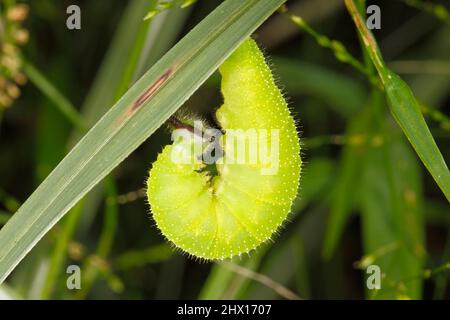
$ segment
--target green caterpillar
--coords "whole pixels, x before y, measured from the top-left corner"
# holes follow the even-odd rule
[[[165,147],[158,157],[149,174],[147,194],[153,217],[162,233],[178,248],[196,257],[207,259],[221,259],[228,258],[248,252],[270,239],[286,218],[297,193],[301,169],[300,146],[295,123],[281,92],[276,85],[270,69],[255,41],[249,38],[243,42],[229,58],[219,68],[222,78],[221,87],[225,103],[216,111],[216,118],[224,133],[218,141],[224,156],[214,163],[215,171],[210,170],[210,165],[198,160],[204,150],[198,148],[198,139],[175,139],[174,143]],[[178,163],[174,162],[173,154],[187,152],[189,161]],[[256,142],[259,147],[259,159],[252,158],[251,142]],[[276,158],[267,159],[262,155],[269,150],[276,151]],[[228,142],[242,138],[245,149]],[[243,162],[235,161],[239,150],[244,150]],[[199,144],[205,145],[204,138]],[[248,133],[258,133],[259,137]]]

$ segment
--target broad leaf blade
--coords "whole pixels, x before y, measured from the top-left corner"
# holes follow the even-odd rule
[[[391,112],[419,157],[438,185],[444,194],[448,201],[450,201],[450,172],[440,151],[428,127],[420,110],[418,103],[408,85],[398,76],[386,67],[375,39],[373,35],[368,29],[358,11],[353,0],[344,0],[347,8],[353,19],[356,26],[365,45],[365,49],[377,71],[385,89],[388,102]]]
[[[0,284],[21,260],[52,226],[93,187],[122,161],[170,117],[231,53],[234,49],[272,13],[286,0],[227,0],[209,15],[175,46],[130,89],[117,103],[80,141],[30,197],[0,232]],[[147,93],[149,97],[144,103],[140,104],[142,93]]]

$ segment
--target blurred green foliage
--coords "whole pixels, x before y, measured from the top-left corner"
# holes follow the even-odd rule
[[[392,116],[374,70],[358,39],[356,28],[341,1],[321,0],[287,1],[287,11],[274,15],[254,36],[264,46],[299,124],[303,142],[304,176],[290,219],[271,243],[245,257],[224,263],[204,263],[182,255],[165,242],[152,221],[142,191],[148,168],[162,147],[170,141],[168,131],[162,127],[67,215],[23,261],[7,281],[8,290],[23,298],[136,299],[150,298],[253,299],[292,298],[449,298],[448,263],[450,259],[450,208],[447,200],[410,145]],[[20,97],[6,109],[0,106],[0,224],[4,224],[18,207],[59,162],[87,127],[91,127],[143,72],[154,63],[178,40],[219,4],[219,0],[200,0],[186,8],[175,6],[161,10],[156,0],[107,1],[75,1],[82,9],[82,30],[70,31],[65,28],[65,2],[52,0],[26,1],[31,11],[22,26],[30,32],[28,44],[20,48],[20,59],[29,80]],[[421,6],[422,1],[386,1],[377,1],[382,9],[382,30],[373,30],[387,65],[403,76],[420,102],[429,128],[446,161],[450,154],[449,108],[450,102],[450,74],[426,67],[437,62],[442,66],[450,66],[450,30],[443,11]],[[193,112],[209,117],[220,102],[218,76],[214,75],[185,105]],[[68,264],[82,265],[84,287],[79,291],[67,291],[65,270]],[[384,275],[381,291],[366,289],[367,264],[379,264]],[[5,29],[7,9],[17,4],[14,0],[1,1],[0,36]],[[292,23],[292,15],[301,17],[309,29]],[[269,31],[273,25],[279,34],[291,34],[279,41]],[[154,10],[164,11],[145,19],[146,15]],[[443,1],[438,3],[448,11],[450,3]],[[318,10],[305,9],[313,2]],[[317,10],[330,11],[325,17]]]

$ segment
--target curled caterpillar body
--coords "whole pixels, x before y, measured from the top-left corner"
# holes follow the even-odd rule
[[[247,39],[220,67],[224,103],[216,112],[216,118],[225,133],[217,141],[224,153],[214,164],[214,174],[204,161],[197,161],[204,151],[199,145],[204,147],[205,141],[192,135],[190,139],[181,138],[175,139],[173,144],[165,147],[150,171],[148,182],[148,198],[153,216],[159,229],[175,246],[194,256],[206,259],[222,259],[248,252],[269,239],[286,219],[297,193],[301,169],[300,146],[295,123],[281,92],[277,86],[261,51],[252,39]],[[183,157],[189,161],[174,161],[174,154]]]

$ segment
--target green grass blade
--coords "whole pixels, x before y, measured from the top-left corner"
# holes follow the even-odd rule
[[[119,219],[119,211],[118,204],[116,200],[117,196],[117,188],[115,183],[111,176],[108,176],[105,180],[105,192],[107,196],[105,199],[103,225],[96,251],[91,257],[86,258],[82,266],[83,273],[82,278],[83,288],[76,293],[76,299],[84,299],[89,293],[93,286],[98,275],[101,273],[98,267],[93,261],[92,257],[100,259],[106,260],[112,249]]]
[[[186,14],[187,9],[177,11],[177,15],[171,15],[173,9],[166,12],[167,19],[160,21],[163,15],[159,15],[150,20],[142,21],[143,12],[149,8],[155,8],[156,1],[140,0],[134,0],[129,3],[115,33],[111,46],[106,55],[105,63],[101,67],[95,82],[82,109],[84,118],[89,119],[90,127],[110,106],[110,101],[116,102],[126,91],[130,84],[145,72],[137,60],[148,60],[147,56],[151,54],[154,59],[149,62],[149,67],[168,50],[181,26],[176,17]],[[75,232],[86,234],[92,221],[93,216],[100,204],[100,199],[103,195],[103,189],[108,193],[112,188],[107,186],[114,184],[112,177],[109,177],[103,187],[99,184],[88,195],[83,202],[83,207],[75,206],[69,213],[69,217],[63,218],[61,232],[62,236],[58,238],[53,251],[50,265],[43,291],[40,298],[44,299],[50,297],[50,293],[55,292],[53,288],[56,284],[67,253],[67,246]],[[87,259],[86,263],[89,267],[83,275],[89,274],[89,282],[94,281],[98,272],[91,271],[93,264],[88,263],[91,259]],[[78,294],[77,299],[86,294],[90,286],[88,282]],[[166,34],[158,34],[160,27],[170,33]],[[159,42],[155,43],[157,37],[149,37],[150,34],[156,34]],[[73,137],[82,137],[78,130]],[[105,198],[110,198],[111,194],[105,194]],[[155,50],[164,50],[161,54]],[[76,214],[79,210],[82,214]],[[73,214],[78,218],[72,218]],[[96,93],[102,92],[101,96]],[[112,209],[110,214],[114,214]],[[90,99],[94,96],[95,100]]]
[[[115,103],[117,98],[116,93],[121,84],[122,79],[127,73],[128,66],[132,58],[138,38],[139,32],[143,24],[143,17],[146,12],[157,4],[157,0],[134,0],[129,2],[118,25],[111,43],[89,91],[81,108],[81,112],[86,124],[90,127],[95,124],[106,111]]]
[[[294,202],[291,209],[292,215],[298,214],[313,202],[326,202],[327,200],[322,196],[329,193],[329,190],[335,178],[336,167],[334,165],[330,160],[324,157],[318,157],[316,158],[312,158],[305,166],[305,168],[301,183],[301,191]]]
[[[384,62],[375,40],[373,36],[367,28],[354,3],[352,0],[345,0],[347,7],[364,42],[365,48],[373,63],[376,68],[385,89],[389,107],[392,114],[428,171],[429,171],[444,194],[448,201],[450,201],[450,172],[440,151],[423,117],[418,103],[408,85],[398,76],[387,68]]]
[[[151,30],[147,33],[147,37],[145,41],[145,45],[143,48],[143,54],[138,64],[137,69],[138,73],[151,67],[159,58],[165,54],[176,41],[179,36],[192,9],[192,7],[182,8],[175,7],[165,12],[160,14],[153,18],[150,26]]]
[[[278,246],[269,251],[257,273],[264,275],[279,284],[288,288],[295,277],[300,268],[300,265],[304,266],[305,258],[303,255],[303,243],[298,232],[295,235],[287,239]],[[275,299],[286,298],[285,296],[281,296],[275,289],[256,281],[252,281],[247,287],[241,289],[236,297],[238,299],[268,300]],[[294,292],[294,294],[303,298],[303,294]],[[299,255],[301,259],[297,259]],[[300,270],[304,272],[306,270]]]
[[[283,0],[226,0],[176,45],[137,82],[127,92],[80,141],[21,207],[0,232],[0,284],[12,270],[53,225],[90,190],[110,172],[167,120],[218,67],[246,37],[247,37],[285,1]],[[151,92],[150,98],[140,103],[143,94]]]
[[[399,133],[399,129],[392,126],[390,117],[386,117],[383,100],[383,95],[378,91],[373,91],[368,117],[372,121],[366,125],[367,140],[366,149],[362,159],[363,169],[360,175],[358,205],[361,212],[362,234],[365,255],[357,265],[364,273],[368,265],[374,264],[379,266],[383,275],[380,290],[366,290],[368,297],[375,299],[401,299],[406,298],[419,299],[422,294],[422,285],[421,276],[423,272],[425,254],[424,243],[424,225],[422,205],[422,191],[420,175],[420,167],[414,152]]]
[[[6,223],[11,217],[11,214],[5,211],[1,211],[0,209],[0,225],[2,225]]]
[[[356,81],[342,74],[333,71],[321,66],[313,64],[275,56],[272,60],[280,77],[281,81],[291,95],[295,93],[305,93],[309,95],[314,95],[325,102],[339,113],[346,117],[353,115],[362,108],[366,94],[363,86]]]
[[[4,285],[3,285],[1,286],[0,287],[0,300],[21,300],[24,298],[12,288],[8,286]]]
[[[372,120],[366,107],[359,115],[352,119],[347,130],[347,136],[349,141],[345,146],[342,153],[342,157],[331,198],[330,208],[330,212],[326,226],[325,238],[323,244],[322,255],[325,259],[329,259],[333,256],[346,225],[347,221],[351,215],[351,211],[354,207],[354,203],[358,196],[358,182],[362,169],[362,159],[366,150],[365,141],[367,138],[367,127]]]
[[[375,299],[420,299],[422,295],[422,279],[425,255],[424,246],[424,229],[421,206],[421,199],[419,167],[413,153],[403,141],[393,141],[385,145],[370,148],[367,153],[361,187],[362,230],[365,255],[360,266],[364,271],[368,264],[374,264],[379,266],[384,276],[381,281],[381,290],[367,290],[368,297]]]

